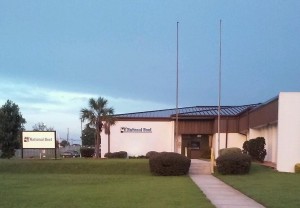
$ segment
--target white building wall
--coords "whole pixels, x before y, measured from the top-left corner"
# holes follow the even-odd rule
[[[231,147],[237,147],[241,149],[241,150],[243,149],[243,145],[247,138],[246,136],[238,133],[229,133],[228,136],[228,142],[227,146],[228,148]]]
[[[182,139],[182,135],[178,135],[177,139],[175,138],[175,146],[174,147],[175,151],[174,152],[181,154]],[[175,135],[173,136],[175,137]]]
[[[287,172],[294,172],[294,167],[296,163],[300,163],[300,92],[284,92],[279,94],[279,104],[278,127],[278,148],[277,167],[278,171]]]
[[[174,152],[174,126],[172,121],[118,121],[115,125],[111,127],[110,144],[110,152],[125,151],[131,156],[146,155],[147,152],[152,151],[162,152],[163,151]],[[108,135],[101,133],[101,156],[103,159],[104,154],[108,152]],[[151,132],[127,132],[121,133],[121,127],[139,129],[147,128],[145,129],[151,129]]]
[[[243,134],[233,133],[228,133],[227,138],[227,148],[233,147],[237,147],[241,149],[242,149],[243,144],[246,140],[246,136],[242,135]],[[218,133],[217,133],[213,135],[213,139],[212,146],[214,150],[215,156],[216,159],[218,156]],[[220,133],[220,149],[226,148],[226,133]]]
[[[220,149],[225,148],[225,141],[226,135],[222,133],[220,133],[220,140],[219,137],[218,133],[217,133],[213,135],[213,139],[212,146],[214,153],[216,159],[219,155],[218,151],[219,149],[220,147]],[[220,141],[220,146],[219,144]]]
[[[249,133],[248,140],[257,138],[258,137],[264,137],[265,139],[266,144],[265,148],[267,152],[267,154],[265,158],[265,161],[270,161],[274,163],[277,163],[277,153],[276,155],[277,149],[278,127],[277,123],[273,123],[275,124],[269,124],[258,128],[252,129],[250,129]]]

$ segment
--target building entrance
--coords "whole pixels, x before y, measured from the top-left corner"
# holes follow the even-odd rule
[[[186,155],[188,158],[193,159],[210,159],[210,146],[209,135],[182,135],[182,139],[181,154]]]

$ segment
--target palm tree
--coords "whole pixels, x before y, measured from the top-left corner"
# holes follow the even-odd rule
[[[107,120],[106,121],[104,125],[105,133],[106,134],[108,135],[108,153],[110,153],[110,132],[111,134],[110,129],[110,127],[115,124],[115,119],[116,118],[112,117]]]
[[[108,101],[105,99],[101,97],[100,97],[96,100],[92,98],[89,99],[89,108],[85,108],[81,109],[81,119],[84,121],[88,120],[88,125],[91,127],[96,129],[95,153],[95,157],[99,159],[99,149],[101,138],[101,134],[103,126],[107,123],[108,125],[108,123],[113,125],[114,123],[114,119],[113,115],[115,110],[111,107],[107,107],[107,105]]]

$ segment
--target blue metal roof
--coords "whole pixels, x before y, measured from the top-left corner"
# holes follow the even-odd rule
[[[181,117],[214,117],[218,115],[218,106],[192,106],[194,107],[190,107],[178,108],[178,116]],[[170,118],[176,116],[176,108],[172,109],[158,110],[153,111],[137,112],[133,113],[119,114],[115,115],[116,117],[121,118]],[[260,104],[249,104],[251,105],[233,106],[221,106],[220,116],[236,116],[259,105]]]

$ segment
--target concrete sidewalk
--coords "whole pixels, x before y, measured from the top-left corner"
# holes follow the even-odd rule
[[[240,192],[213,176],[208,174],[204,174],[198,173],[199,174],[191,173],[191,171],[189,175],[194,182],[203,192],[206,196],[212,203],[215,207],[220,208],[264,208],[264,206],[263,206],[252,199],[246,196]]]

